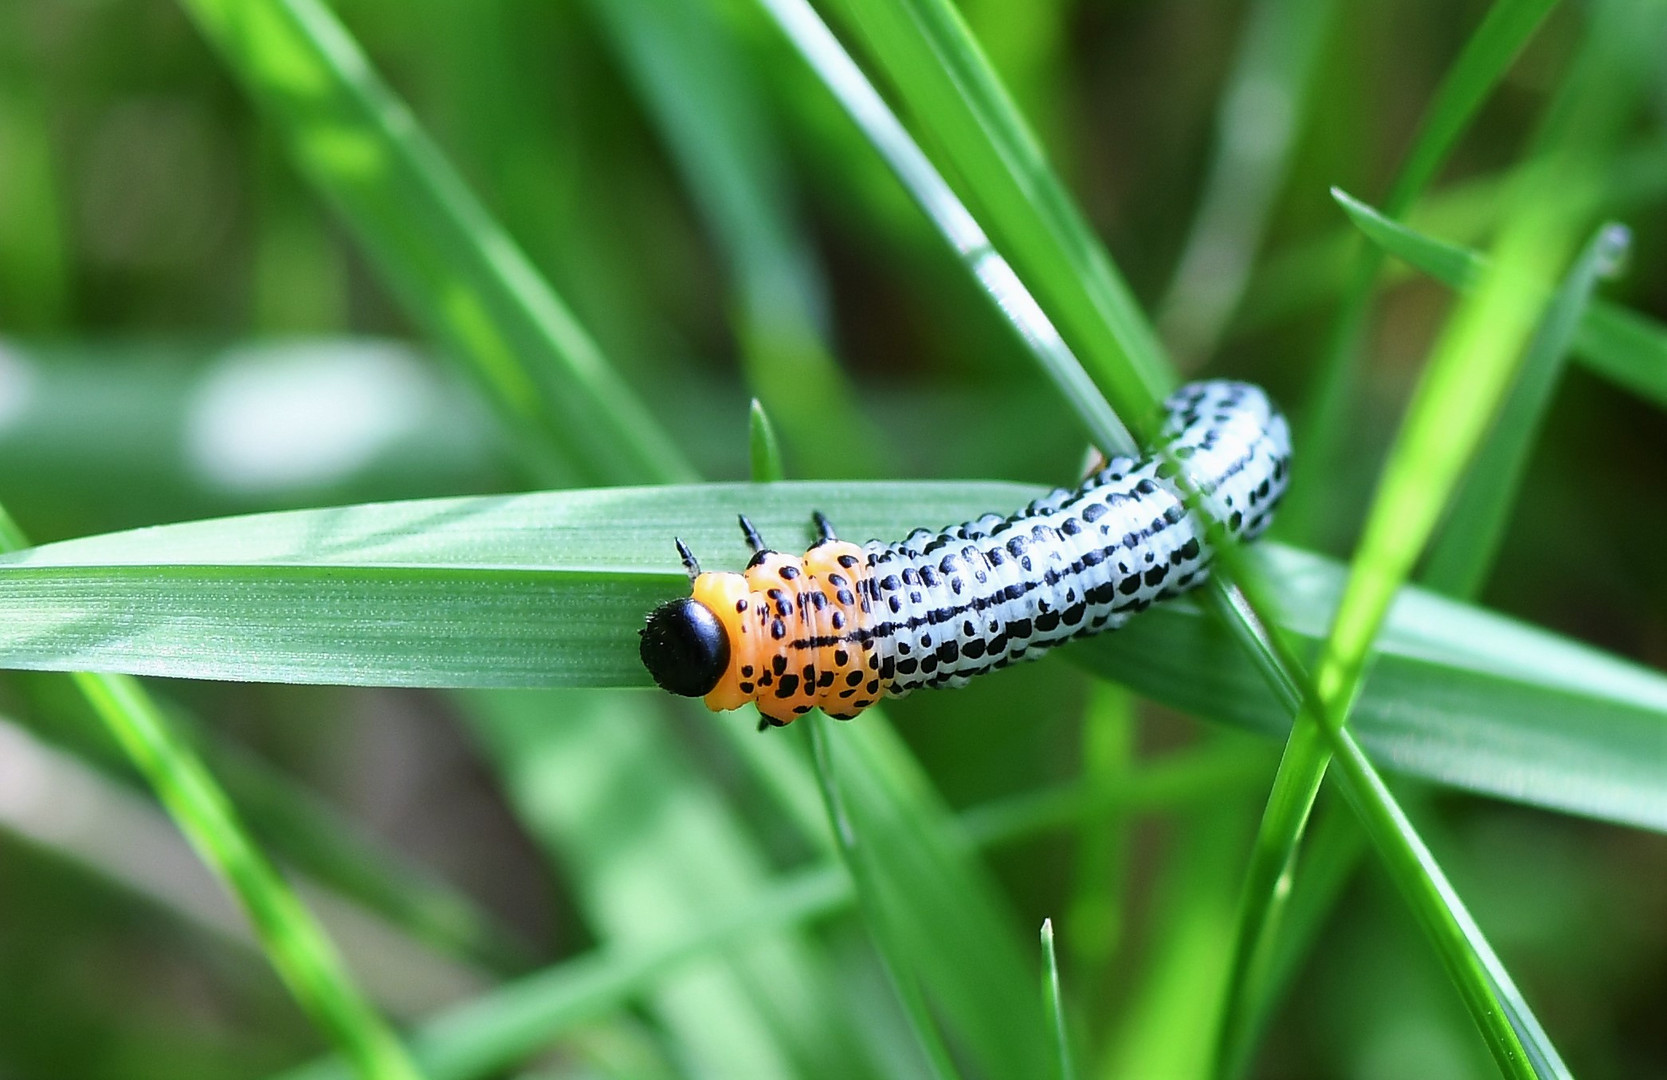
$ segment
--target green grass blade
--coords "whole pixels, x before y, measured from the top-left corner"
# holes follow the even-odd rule
[[[1421,122],[1420,131],[1392,187],[1387,204],[1393,217],[1403,214],[1431,182],[1480,109],[1557,0],[1496,0],[1444,77]],[[1318,480],[1293,493],[1281,526],[1281,534],[1307,541],[1317,524],[1312,519],[1328,501],[1323,478],[1333,476],[1348,422],[1370,303],[1382,265],[1380,253],[1354,246],[1343,295],[1299,424],[1297,441]]]
[[[658,703],[614,693],[482,693],[466,698],[470,722],[529,831],[567,873],[587,922],[602,942],[627,954],[693,932],[751,902],[767,882],[765,854],[714,781],[693,767],[661,719]],[[828,983],[818,952],[792,931],[751,934],[742,947],[683,969],[654,986],[651,1008],[693,1068],[707,1074],[770,1077],[838,1077],[859,1069],[849,1028],[820,991]]]
[[[1478,286],[1459,306],[1439,339],[1385,467],[1315,679],[1316,716],[1299,715],[1260,829],[1241,914],[1232,997],[1221,1041],[1221,1066],[1235,1069],[1243,1055],[1243,1018],[1257,1011],[1258,973],[1278,927],[1295,852],[1330,755],[1311,728],[1317,722],[1334,742],[1361,689],[1375,637],[1505,392],[1545,289],[1597,195],[1596,177],[1628,105],[1635,81],[1608,77],[1617,55],[1643,67],[1635,33],[1649,41],[1656,12],[1625,13],[1614,4],[1600,12],[1591,42],[1545,124],[1532,183],[1521,188],[1497,247],[1498,255]],[[1543,1032],[1505,1022],[1501,988],[1478,977],[1477,957],[1488,952],[1484,939],[1435,932],[1459,918],[1455,898],[1430,889],[1426,880],[1398,880],[1455,978],[1501,1069],[1510,1075],[1535,1075],[1521,1041],[1543,1039]],[[1386,793],[1354,776],[1348,792],[1357,805],[1381,814]],[[1417,861],[1395,861],[1391,846],[1378,847],[1395,872],[1415,876],[1430,869]],[[1371,835],[1380,846],[1404,841],[1407,830],[1381,829]],[[1556,1051],[1544,1042],[1530,1056],[1556,1062]],[[1420,903],[1449,909],[1423,910]]]
[[[1016,330],[1029,351],[1081,417],[1090,437],[1108,452],[1133,449],[1136,442],[1008,261],[991,244],[988,236],[806,0],[758,0],[887,163],[981,287]],[[1151,388],[1126,365],[1110,364],[1106,380],[1119,386],[1126,416],[1147,421],[1155,399]],[[1141,348],[1156,359],[1158,347],[1125,294],[1118,325],[1144,331],[1148,340]],[[1153,359],[1145,369],[1160,373],[1151,377],[1158,385],[1166,385],[1159,360]]]
[[[1630,233],[1620,225],[1608,224],[1597,231],[1552,298],[1530,343],[1514,383],[1451,504],[1441,534],[1432,547],[1420,578],[1426,586],[1458,597],[1471,597],[1479,594],[1500,545],[1531,452],[1561,373],[1565,355],[1585,314],[1598,280],[1615,272],[1630,245]]]
[[[765,483],[782,481],[785,477],[780,446],[774,427],[762,403],[755,397],[751,402],[749,410],[749,442],[750,474],[754,482]]]
[[[598,481],[687,480],[692,474],[679,452],[602,356],[593,340],[477,200],[321,0],[182,0],[182,4],[285,139],[298,166],[339,211],[412,314],[474,377],[535,464],[549,475],[565,474],[547,448],[558,446]]]
[[[805,719],[804,732],[810,741],[816,775],[838,851],[886,973],[932,1076],[939,1080],[955,1080],[961,1075],[934,1017],[914,965],[910,946],[911,930],[894,909],[901,900],[887,894],[896,892],[886,875],[889,868],[871,856],[863,825],[853,821],[825,732],[822,715]]]
[[[1044,919],[1040,933],[1042,964],[1042,994],[1044,1009],[1053,1038],[1053,1068],[1050,1075],[1060,1080],[1074,1080],[1076,1074],[1070,1049],[1051,919]]]
[[[1222,987],[1227,976],[1240,857],[1245,833],[1243,804],[1202,808],[1179,821],[1179,833],[1154,884],[1154,910],[1158,923],[1152,951],[1095,1071],[1104,1080],[1119,1080],[1126,1077],[1162,1077],[1168,1080],[1201,1080],[1208,1075],[1210,1047],[1207,1037],[1223,1000]]]
[[[966,842],[922,769],[889,725],[872,709],[823,744],[820,772],[831,814],[861,900],[866,924],[874,935],[928,1057],[943,1075],[958,1075],[943,1045],[954,1045],[980,1076],[1038,1076],[1047,1070],[1048,1040],[1035,990],[1035,975],[1012,929],[1017,921],[989,873],[968,854]]]
[[[1033,486],[983,483],[783,483],[602,490],[409,502],[270,514],[165,526],[48,545],[0,559],[0,601],[9,615],[0,632],[0,666],[57,670],[104,669],[194,677],[371,685],[484,686],[647,686],[634,634],[646,610],[688,588],[669,537],[681,535],[710,567],[741,567],[750,556],[733,523],[741,511],[784,545],[811,542],[810,510],[823,509],[848,537],[897,536],[925,522],[948,525],[996,508],[1021,506],[1042,492]],[[1478,609],[1408,589],[1392,609],[1372,681],[1357,708],[1360,736],[1379,759],[1440,782],[1656,829],[1667,828],[1666,682],[1661,675]],[[1234,643],[1190,602],[1161,605],[1116,633],[1075,644],[1063,654],[1164,704],[1278,737],[1289,727],[1290,707],[1272,694]],[[1336,562],[1265,543],[1250,551],[1281,588],[1274,614],[1308,653],[1323,639],[1344,579]]]
[[[1648,401],[1667,408],[1667,327],[1652,319],[1597,298],[1587,305],[1573,340],[1573,354],[1591,370]],[[1412,230],[1342,192],[1334,190],[1334,196],[1356,226],[1379,247],[1456,290],[1474,289],[1488,267],[1487,259],[1480,254]]]
[[[1339,772],[1350,778],[1345,788],[1367,833],[1398,887],[1402,889],[1416,918],[1437,945],[1437,951],[1452,981],[1466,1001],[1504,1076],[1568,1078],[1572,1076],[1467,909],[1369,761],[1346,729],[1327,728],[1333,742]]]
[[[415,1080],[419,1076],[397,1038],[356,987],[333,944],[246,831],[225,794],[188,743],[136,680],[126,676],[75,672],[72,679],[111,734],[146,780],[204,862],[216,873],[246,913],[279,976],[314,1022],[326,1033],[365,1080]],[[28,540],[4,508],[0,506],[0,549],[15,550]]]
[[[1174,379],[1152,330],[1103,247],[1047,161],[1040,146],[954,6],[946,0],[842,0],[866,44],[911,110],[961,178],[973,206],[1047,310],[1057,319],[1066,340],[1121,415],[1132,424],[1144,424],[1153,403],[1171,388]]]
[[[1069,950],[1080,1001],[1092,1008],[1125,932],[1125,900],[1130,841],[1123,816],[1109,812],[1101,818],[1086,819],[1076,841],[1075,864],[1066,924],[1071,929]],[[1092,687],[1084,716],[1081,757],[1081,782],[1091,789],[1111,791],[1123,785],[1134,763],[1137,726],[1134,696],[1121,685],[1100,680]]]
[[[621,58],[630,79],[680,171],[689,192],[726,259],[736,300],[734,319],[748,382],[781,421],[797,455],[805,462],[829,451],[822,433],[830,427],[849,434],[839,449],[841,470],[865,476],[881,467],[880,432],[857,410],[853,388],[828,349],[825,328],[826,288],[817,269],[815,249],[793,207],[795,196],[764,92],[734,31],[711,0],[670,4],[654,0],[594,0],[588,5]]]
[[[1259,0],[1244,13],[1239,49],[1217,105],[1214,142],[1199,205],[1166,294],[1159,305],[1158,325],[1167,343],[1189,371],[1213,353],[1242,295],[1309,109],[1308,96],[1314,81],[1313,74],[1336,13],[1336,0]]]
[[[412,1052],[432,1080],[469,1080],[498,1072],[554,1044],[586,1022],[628,1005],[675,969],[755,935],[803,924],[849,908],[856,898],[850,877],[832,854],[825,863],[776,877],[754,896],[664,940],[629,949],[606,946],[513,981],[433,1017],[412,1036]],[[958,817],[968,839],[983,848],[1010,843],[1074,824],[1087,815],[1109,812],[1125,815],[1187,807],[1223,797],[1248,795],[1265,776],[1265,764],[1239,746],[1224,745],[1195,753],[1179,753],[1143,766],[1116,792],[1088,792],[1075,785],[1032,792],[972,808]],[[319,1061],[283,1074],[282,1080],[343,1080],[348,1074],[338,1061]]]
[[[1573,346],[1575,356],[1589,369],[1657,407],[1667,409],[1667,326],[1617,305],[1594,300],[1580,325]]]

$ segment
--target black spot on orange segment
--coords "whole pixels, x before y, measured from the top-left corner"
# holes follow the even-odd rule
[[[776,689],[775,696],[779,698],[789,697],[798,690],[800,683],[799,675],[793,674],[786,674],[781,677]]]

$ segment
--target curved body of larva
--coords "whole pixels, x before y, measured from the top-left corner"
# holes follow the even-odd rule
[[[1287,484],[1291,448],[1287,423],[1259,388],[1234,381],[1190,383],[1170,397],[1157,451],[1141,459],[1115,458],[1075,490],[1057,490],[1008,517],[992,514],[936,533],[919,530],[897,543],[852,544],[833,539],[830,531],[802,557],[760,549],[745,573],[700,573],[694,579],[693,599],[711,611],[724,633],[722,673],[703,695],[713,710],[731,709],[754,699],[767,720],[780,726],[816,706],[838,718],[850,718],[883,696],[901,696],[921,687],[960,686],[982,672],[1033,658],[1070,639],[1116,628],[1147,606],[1195,587],[1207,576],[1216,529],[1248,541],[1265,530]],[[1183,468],[1213,524],[1188,507],[1175,475]]]

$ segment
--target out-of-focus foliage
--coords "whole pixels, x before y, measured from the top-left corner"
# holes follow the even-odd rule
[[[1496,1071],[1448,972],[1396,889],[1441,880],[1378,854],[1328,785],[1253,978],[1233,975],[1251,854],[1288,714],[1224,632],[1191,606],[960,692],[920,694],[805,740],[634,688],[633,618],[676,587],[675,532],[715,565],[744,558],[731,522],[746,488],[689,486],[674,493],[372,507],[100,538],[0,560],[0,645],[7,664],[372,685],[148,681],[161,723],[194,750],[340,948],[353,980],[432,1076],[775,1077],[1086,1076],[1474,1076]],[[240,513],[674,478],[739,481],[776,462],[794,480],[1075,481],[1095,412],[1056,388],[884,160],[782,33],[801,8],[787,0],[101,0],[0,2],[0,504],[39,542]],[[1667,49],[1649,46],[1654,4],[1279,0],[1210,5],[829,0],[815,5],[1115,404],[1126,410],[1178,368],[1264,383],[1297,425],[1296,493],[1281,540],[1348,560],[1397,428],[1445,325],[1543,209],[1531,169],[1581,99],[1570,221],[1537,286],[1511,294],[1526,347],[1493,315],[1481,329],[1536,375],[1478,435],[1482,449],[1414,576],[1458,599],[1407,596],[1393,611],[1350,725],[1573,1074],[1617,1079],[1667,1070],[1667,811],[1655,778],[1667,765],[1667,422]],[[132,763],[61,675],[10,669],[0,676],[0,1077],[343,1075],[242,920],[168,823]],[[859,530],[941,525],[1002,485],[819,486],[820,506]],[[1343,577],[1313,553],[1271,548],[1251,561],[1304,662],[1316,661]],[[1627,259],[1570,271],[1574,249],[1606,220],[1631,230]],[[781,535],[804,513],[787,487],[750,500]],[[1052,917],[1047,986],[1037,937]],[[1244,1043],[1218,1052],[1223,1015]]]

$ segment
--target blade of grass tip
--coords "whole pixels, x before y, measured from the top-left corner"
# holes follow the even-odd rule
[[[623,61],[628,76],[670,152],[699,211],[726,260],[739,302],[734,317],[747,379],[785,424],[784,430],[800,458],[830,451],[818,433],[830,425],[851,435],[839,449],[841,469],[861,476],[881,468],[884,437],[857,407],[852,385],[829,351],[825,326],[826,290],[811,241],[794,207],[795,194],[764,93],[734,30],[710,2],[666,4],[657,0],[591,0],[589,7]]]
[[[211,867],[244,909],[276,971],[302,1007],[366,1080],[416,1080],[420,1076],[392,1031],[356,987],[329,938],[242,826],[232,805],[205,766],[136,680],[126,676],[72,673],[72,679],[206,864]],[[17,550],[29,546],[26,536],[4,508],[0,506],[0,550]]]
[[[1587,368],[1657,406],[1667,408],[1667,327],[1652,319],[1602,299],[1589,300],[1572,344],[1574,354]],[[1487,260],[1478,253],[1413,230],[1336,189],[1333,194],[1358,229],[1381,248],[1454,289],[1472,289],[1486,270]]]
[[[780,447],[773,424],[759,399],[753,397],[749,409],[749,449],[751,480],[760,483],[778,482],[785,479]]]
[[[1053,1037],[1054,1069],[1053,1075],[1059,1080],[1074,1080],[1075,1073],[1064,1012],[1051,918],[1043,920],[1040,933],[1042,964],[1042,992],[1044,1007]]]
[[[1496,0],[1447,72],[1424,114],[1418,133],[1385,203],[1391,216],[1401,217],[1431,182],[1484,103],[1557,1],[1553,0]],[[1298,486],[1282,510],[1279,533],[1309,543],[1320,524],[1319,517],[1329,502],[1325,479],[1331,476],[1347,430],[1358,365],[1374,288],[1383,263],[1380,252],[1356,245],[1346,283],[1308,398],[1300,412],[1297,444],[1303,447],[1310,482]]]
[[[1097,385],[1130,423],[1146,423],[1153,403],[1171,389],[1175,380],[1158,340],[1104,248],[1047,161],[1040,146],[951,0],[843,0],[866,44],[913,113],[947,155],[984,219],[1063,329],[1074,353],[1083,359]]]
[[[857,830],[846,807],[825,732],[826,719],[815,713],[802,718],[810,744],[815,771],[842,862],[850,877],[869,932],[874,935],[880,958],[926,1061],[937,1080],[954,1080],[960,1075],[939,1030],[918,979],[907,962],[908,953],[894,932],[895,922],[886,908],[881,882],[872,873]]]
[[[1528,347],[1515,380],[1487,436],[1468,469],[1448,510],[1441,534],[1432,547],[1420,577],[1425,586],[1458,598],[1477,596],[1494,561],[1535,442],[1563,369],[1563,364],[1599,279],[1616,273],[1630,245],[1630,232],[1613,222],[1600,227],[1554,294]]]
[[[1169,287],[1158,306],[1158,327],[1183,368],[1193,368],[1214,352],[1242,295],[1307,112],[1314,68],[1334,20],[1337,0],[1257,0],[1246,12],[1237,55],[1217,106],[1214,140],[1201,198]]]
[[[404,105],[378,77],[357,44],[321,0],[179,0],[287,143],[298,166],[336,207],[414,317],[463,362],[518,438],[535,472],[564,473],[547,448],[560,447],[590,475],[618,483],[652,477],[669,482],[693,477],[681,454],[607,362],[593,340],[459,177]]]
[[[1137,444],[1008,262],[992,247],[989,238],[808,2],[804,0],[758,0],[857,125],[1019,335],[1036,360],[1076,409],[1092,439],[1106,452],[1132,452]],[[1125,397],[1135,406],[1127,414],[1145,419],[1155,398],[1150,390],[1125,386]]]

